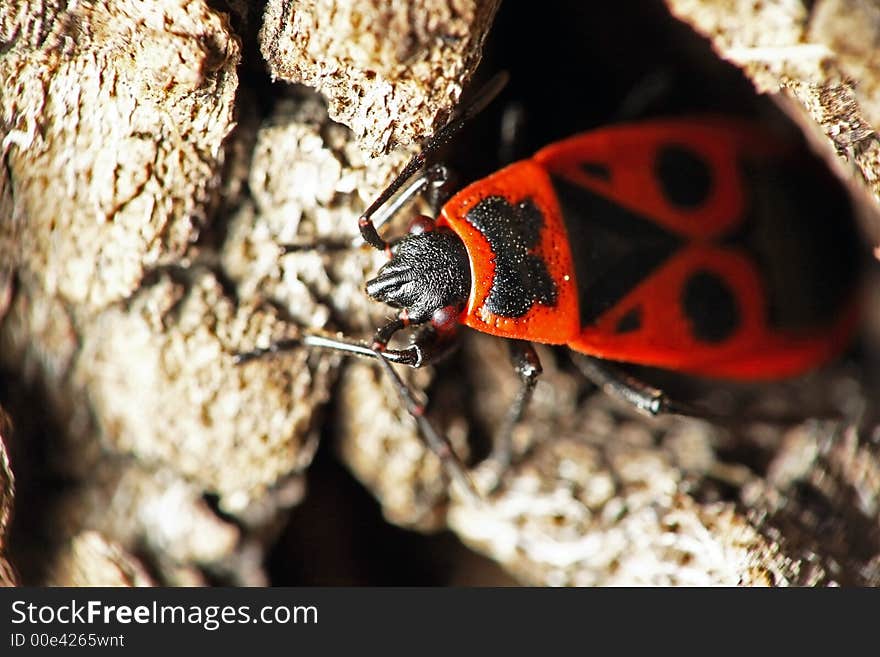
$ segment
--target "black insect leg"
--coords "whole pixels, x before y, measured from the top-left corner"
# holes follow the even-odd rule
[[[498,159],[501,166],[505,166],[519,159],[525,151],[524,135],[526,122],[526,110],[524,104],[514,101],[506,106],[502,114],[498,154]]]
[[[402,317],[390,321],[376,330],[373,347],[379,351],[383,351],[393,335],[408,325],[408,321]]]
[[[291,338],[277,341],[264,348],[256,348],[252,350],[244,352],[240,352],[233,355],[233,360],[234,364],[239,365],[270,355],[281,353],[294,350],[303,346],[305,342],[300,338]]]
[[[413,176],[400,191],[375,213],[367,226],[361,225],[361,235],[353,239],[323,239],[312,242],[281,244],[282,256],[291,253],[308,251],[327,252],[345,250],[359,247],[366,241],[372,246],[385,250],[394,244],[379,236],[378,229],[396,216],[399,211],[419,193],[424,193],[435,215],[448,197],[447,184],[449,173],[447,167],[438,163]],[[369,239],[363,233],[365,229],[370,235]]]
[[[670,400],[664,392],[626,374],[604,361],[593,357],[575,354],[573,360],[584,376],[607,394],[631,405],[644,414],[652,417],[662,414],[673,414],[704,417],[706,413],[686,404]]]
[[[456,344],[458,324],[456,318],[458,313],[453,311],[450,305],[448,312],[440,314],[439,319],[442,323],[437,323],[436,319],[414,323],[420,325],[419,329],[413,336],[410,344],[407,348],[400,350],[387,350],[386,348],[392,337],[399,331],[414,324],[404,311],[400,316],[377,329],[372,347],[388,354],[401,353],[405,352],[414,355],[415,360],[409,359],[404,363],[415,367],[419,367],[436,362],[449,353]],[[392,362],[404,362],[391,356]]]
[[[614,122],[629,122],[651,117],[663,112],[670,99],[675,97],[675,85],[681,80],[676,80],[671,69],[667,68],[659,68],[645,75],[633,85],[618,106],[613,117]]]
[[[458,484],[462,491],[473,502],[480,499],[463,463],[456,455],[447,437],[435,429],[433,425],[425,416],[425,406],[416,400],[415,395],[394,369],[390,363],[404,364],[413,367],[422,367],[438,360],[449,353],[456,343],[454,331],[437,331],[432,325],[426,325],[417,332],[412,343],[403,349],[377,349],[375,345],[370,348],[320,336],[306,335],[302,344],[345,351],[349,353],[376,358],[391,379],[404,405],[417,424],[420,436],[431,451],[439,458],[448,478]]]
[[[372,222],[376,230],[389,221],[413,198],[418,194],[423,193],[427,199],[432,211],[436,215],[448,196],[447,187],[450,176],[449,170],[442,164],[435,164],[410,179],[402,190],[373,215]]]
[[[474,99],[459,112],[443,127],[424,143],[420,151],[414,155],[389,185],[374,201],[359,218],[358,223],[363,239],[377,250],[385,250],[388,244],[379,236],[374,223],[374,215],[418,172],[424,167],[429,156],[442,146],[474,116],[484,108],[505,86],[508,78],[507,73],[503,72],[494,76],[480,91]]]
[[[458,345],[458,334],[455,329],[439,330],[429,323],[419,329],[414,336],[409,346],[397,351],[416,354],[417,360],[411,366],[419,367],[436,363],[448,356]]]
[[[431,216],[436,218],[439,214],[442,208],[452,195],[453,191],[458,187],[458,177],[443,164],[438,164],[430,168],[426,173],[431,173],[432,169],[435,170],[433,177],[432,184],[426,188],[424,194],[430,208]]]
[[[379,236],[378,229],[393,218],[414,197],[421,192],[425,194],[434,213],[439,210],[437,198],[441,198],[441,190],[445,188],[450,175],[447,169],[443,164],[436,164],[423,171],[411,176],[397,194],[390,198],[384,205],[377,208],[372,213],[366,212],[359,219],[359,226],[361,233],[361,239],[377,249],[384,250],[391,245]],[[359,240],[354,240],[359,244]]]
[[[435,361],[448,353],[454,344],[454,338],[427,325],[421,329],[413,343],[406,348],[385,350],[337,338],[314,334],[305,334],[300,337],[279,341],[266,347],[234,355],[235,364],[242,364],[264,356],[305,347],[329,349],[352,355],[376,359],[390,378],[406,409],[416,422],[420,436],[427,446],[439,459],[448,478],[457,484],[461,492],[473,503],[479,501],[480,497],[463,464],[454,451],[448,439],[434,428],[433,424],[425,417],[425,407],[390,364],[395,363],[418,367]]]
[[[264,357],[275,355],[305,347],[314,347],[340,351],[346,354],[378,359],[378,351],[367,345],[316,334],[305,334],[300,337],[280,340],[272,343],[267,347],[237,353],[233,355],[233,364],[240,365]],[[385,359],[394,363],[412,366],[418,357],[416,352],[406,349],[401,350],[386,350],[383,354]]]
[[[281,251],[281,255],[286,255],[291,253],[311,251],[321,253],[348,250],[354,248],[349,240],[341,239],[324,239],[320,238],[313,242],[291,243],[280,245]]]
[[[489,459],[497,470],[499,477],[508,468],[512,461],[513,448],[512,443],[512,434],[517,424],[521,421],[530,402],[539,377],[543,371],[539,358],[532,344],[522,340],[511,340],[509,344],[509,356],[515,371],[519,377],[521,384],[519,390],[510,407],[503,423],[494,438],[493,448]]]
[[[415,420],[419,429],[419,433],[429,448],[440,460],[444,470],[449,478],[456,483],[472,503],[479,502],[480,496],[468,474],[466,468],[455,453],[447,437],[435,429],[433,425],[424,415],[425,409],[424,405],[418,402],[410,389],[400,377],[382,352],[376,352],[381,365],[391,379],[408,412]]]

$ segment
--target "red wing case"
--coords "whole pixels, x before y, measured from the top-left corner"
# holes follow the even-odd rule
[[[707,119],[655,121],[603,129],[554,143],[536,154],[532,160],[550,175],[568,234],[577,283],[579,331],[568,343],[575,350],[610,359],[652,365],[713,377],[735,379],[770,379],[798,374],[826,361],[847,343],[858,320],[856,303],[861,251],[849,197],[839,182],[802,146],[737,120]]]

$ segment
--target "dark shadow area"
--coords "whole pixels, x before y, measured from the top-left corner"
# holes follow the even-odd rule
[[[291,511],[288,521],[268,558],[267,566],[274,585],[344,586],[351,585],[407,586],[489,585],[500,586],[517,584],[494,563],[470,551],[449,531],[428,535],[396,527],[383,519],[379,505],[337,460],[326,441],[308,471],[307,499]]]

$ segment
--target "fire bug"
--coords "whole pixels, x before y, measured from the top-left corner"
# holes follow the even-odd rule
[[[651,414],[693,410],[671,401],[660,391],[621,375],[605,361],[635,363],[720,380],[757,381],[795,376],[826,362],[848,343],[858,323],[859,240],[845,192],[825,185],[829,175],[797,139],[758,122],[713,114],[656,119],[611,126],[565,138],[458,191],[439,206],[435,217],[417,216],[404,236],[388,241],[378,234],[375,218],[390,219],[413,195],[446,181],[443,166],[423,167],[427,157],[482,106],[479,101],[432,139],[358,220],[363,239],[390,259],[366,285],[368,295],[399,310],[397,317],[378,329],[370,346],[315,334],[270,347],[271,352],[301,344],[377,358],[394,382],[428,445],[440,456],[451,476],[468,486],[468,477],[446,441],[423,416],[423,409],[389,363],[420,367],[437,361],[452,349],[460,325],[510,340],[512,361],[522,386],[502,427],[492,457],[503,466],[510,458],[510,430],[521,419],[542,368],[532,342],[566,346],[583,355],[582,368],[595,383]],[[395,333],[407,327],[417,327],[407,347],[387,348]],[[244,361],[268,350],[258,350],[238,357]]]

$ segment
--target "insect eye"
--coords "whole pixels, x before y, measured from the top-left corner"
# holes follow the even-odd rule
[[[436,227],[434,220],[432,218],[425,215],[418,215],[410,222],[408,230],[409,234],[416,235],[433,231]]]

